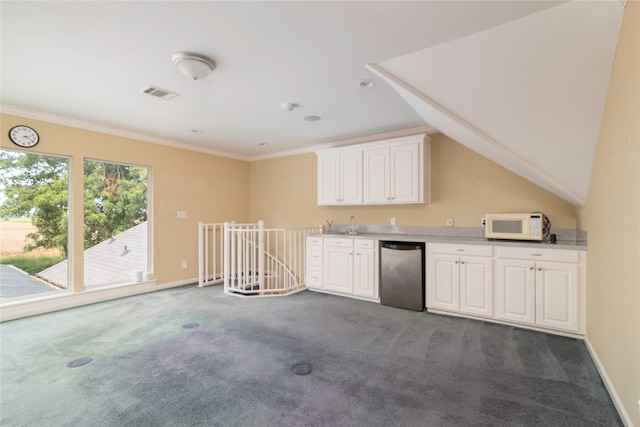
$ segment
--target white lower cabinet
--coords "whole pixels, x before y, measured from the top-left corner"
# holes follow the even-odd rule
[[[354,269],[353,284],[353,294],[361,297],[378,298],[377,273],[377,260],[375,246],[375,241],[371,240],[355,240],[355,247]]]
[[[496,317],[503,320],[572,332],[584,332],[584,323],[584,287],[584,254],[578,251],[546,249],[542,250],[519,248],[498,248],[498,271],[496,287]]]
[[[354,252],[351,241],[351,247],[339,247],[331,246],[331,241],[336,239],[326,239],[329,241],[324,248],[324,259],[325,263],[324,270],[324,287],[326,290],[344,293],[353,293]],[[350,240],[348,239],[340,239],[343,240]]]
[[[499,246],[428,243],[426,257],[426,308],[433,311],[494,321],[560,333],[584,334],[586,326],[586,252],[577,250]],[[378,301],[378,250],[377,241],[363,238],[308,236],[306,244],[306,286],[312,290]]]
[[[427,308],[437,309],[488,317],[493,316],[493,272],[492,247],[488,246],[456,245],[442,244],[429,244],[427,251],[427,295],[426,304]]]
[[[586,252],[574,250],[561,250],[542,248],[471,245],[429,244],[427,251],[427,290],[426,305],[428,309],[461,315],[490,319],[494,321],[538,328],[547,330],[583,334],[585,329],[585,288]]]
[[[498,274],[497,272],[498,279],[496,285],[497,318],[507,320],[524,323],[535,324],[535,272],[534,268],[529,261],[499,259],[497,262]]]
[[[306,287],[313,289],[323,289],[324,285],[322,277],[323,273],[323,238],[316,236],[308,236],[306,239]]]
[[[377,251],[376,240],[358,239],[343,237],[313,237],[307,237],[307,252],[306,273],[307,287],[314,290],[368,299],[378,299]]]

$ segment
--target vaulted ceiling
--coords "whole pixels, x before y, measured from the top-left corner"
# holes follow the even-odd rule
[[[3,112],[68,124],[170,145],[248,159],[309,150],[323,144],[368,137],[375,134],[396,135],[436,129],[579,206],[584,203],[625,1],[612,0],[599,2],[487,1],[361,2],[184,2],[180,1],[60,2],[1,1],[0,6],[2,58],[0,96]],[[187,50],[207,55],[216,61],[217,67],[207,78],[192,82],[179,73],[170,60],[173,53]],[[140,93],[149,84],[180,94],[170,102]],[[376,81],[372,88],[358,87],[362,78]],[[290,112],[281,108],[285,102],[298,105]],[[312,122],[302,119],[313,114],[322,119]]]

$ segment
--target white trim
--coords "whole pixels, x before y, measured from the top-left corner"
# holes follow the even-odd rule
[[[88,289],[80,293],[64,292],[12,302],[7,302],[2,304],[0,314],[0,322],[56,311],[129,296],[135,295],[152,291],[156,289],[154,281],[135,284],[124,284],[106,288],[94,289]]]
[[[3,113],[57,124],[126,138],[192,151],[224,157],[247,161],[250,159],[246,156],[216,150],[195,145],[152,136],[119,128],[83,120],[70,118],[48,113],[39,112],[1,103],[0,109]]]
[[[189,284],[197,284],[197,278],[156,285],[156,280],[133,284],[129,283],[96,289],[89,288],[80,293],[64,292],[46,295],[17,301],[6,302],[0,305],[0,322],[67,309],[120,298],[172,288]]]
[[[395,138],[377,139],[367,142],[358,143],[354,146],[353,144],[345,145],[337,145],[332,147],[324,148],[315,151],[318,155],[325,154],[331,154],[349,152],[353,152],[355,150],[393,146],[399,144],[403,144],[415,142],[423,142],[431,139],[424,133],[422,134],[414,134]]]
[[[563,336],[582,340],[586,337],[578,332],[574,332],[557,329],[547,328],[529,324],[521,323],[488,317],[479,316],[471,314],[456,312],[452,312],[435,308],[426,307],[426,311],[430,313],[444,315],[452,316],[487,322],[525,329],[532,330],[549,334]]]
[[[65,117],[59,115],[31,110],[7,104],[0,104],[0,111],[5,114],[53,123],[65,126],[97,132],[156,144],[223,157],[252,162],[253,161],[284,157],[312,152],[320,149],[360,143],[411,135],[419,133],[429,134],[440,132],[432,127],[426,126],[349,139],[315,145],[298,149],[286,150],[268,154],[253,156],[247,156],[221,151],[192,144],[185,143],[148,135],[98,123]]]
[[[248,160],[252,161],[263,160],[313,152],[325,149],[352,145],[409,136],[413,136],[417,134],[430,134],[439,133],[438,130],[428,126],[414,128],[367,136],[348,139],[325,143],[303,148],[282,151],[274,153],[255,156],[251,156]],[[429,140],[431,139],[427,136]]]
[[[439,128],[442,132],[456,141],[479,153],[489,159],[573,204],[584,207],[586,203],[585,199],[559,181],[516,154],[449,110],[379,65],[375,64],[367,64],[366,68],[384,80],[424,119],[430,118],[432,122],[435,117],[440,124]]]
[[[624,425],[628,427],[633,427],[633,423],[623,404],[614,387],[610,379],[595,350],[586,336],[584,341],[598,371],[613,402]]]
[[[186,279],[174,282],[170,282],[157,285],[156,290],[164,290],[176,287],[178,287],[191,284],[196,285],[193,287],[197,287],[198,281],[198,277],[194,277],[196,278]]]

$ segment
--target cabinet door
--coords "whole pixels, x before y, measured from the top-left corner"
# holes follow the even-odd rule
[[[437,308],[441,309],[459,311],[459,257],[451,255],[432,254],[429,259],[429,267],[427,273],[427,299],[426,304],[428,308]]]
[[[466,313],[482,316],[493,317],[493,306],[492,302],[493,296],[493,262],[491,258],[473,257],[462,257],[460,260],[460,311]]]
[[[372,298],[377,298],[376,274],[376,263],[375,250],[367,249],[363,249],[355,248],[354,268],[353,293],[355,295]]]
[[[334,155],[326,155],[318,158],[318,205],[332,205],[339,204],[338,199],[340,199],[340,157],[339,153]]]
[[[385,204],[390,202],[389,189],[389,180],[390,176],[389,165],[389,148],[384,148],[364,150],[364,204]]]
[[[363,204],[363,182],[362,159],[362,151],[348,153],[344,153],[340,155],[340,170],[341,174],[340,187],[340,195],[339,200],[340,204]]]
[[[498,273],[496,302],[496,317],[501,319],[530,324],[535,324],[536,317],[535,308],[536,307],[535,300],[536,295],[535,284],[535,275],[534,262],[530,261],[503,259],[499,259],[497,262]]]
[[[324,269],[323,273],[324,289],[344,293],[353,293],[353,248],[324,247]]]
[[[389,183],[390,189],[389,193],[391,203],[418,203],[423,201],[421,177],[421,152],[419,143],[411,143],[390,147],[390,174]]]
[[[578,266],[574,264],[568,264],[548,262],[536,262],[536,323],[543,326],[572,331],[578,331]]]

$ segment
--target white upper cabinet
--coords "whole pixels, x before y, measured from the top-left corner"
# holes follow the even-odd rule
[[[362,150],[353,151],[333,154],[326,154],[318,155],[318,205],[347,205],[362,204]]]
[[[424,182],[423,169],[423,142],[411,142],[368,150],[364,150],[364,204],[399,204],[422,203],[424,199],[422,187]]]
[[[425,169],[424,140],[429,137],[418,135],[318,151],[318,205],[398,204],[422,203],[428,199],[428,186],[425,186]]]

